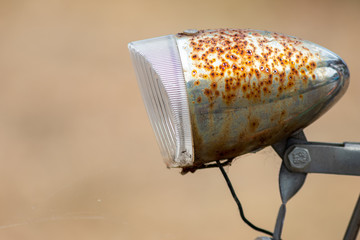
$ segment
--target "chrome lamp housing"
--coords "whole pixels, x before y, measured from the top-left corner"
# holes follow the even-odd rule
[[[128,46],[131,54],[142,96],[164,160],[168,167],[196,167],[216,160],[232,158],[273,144],[304,128],[321,116],[344,94],[349,82],[349,71],[344,61],[334,53],[323,47],[308,41],[278,33],[254,30],[219,29],[199,31],[192,30],[173,35],[132,42]]]

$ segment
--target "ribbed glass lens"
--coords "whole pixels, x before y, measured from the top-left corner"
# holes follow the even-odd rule
[[[189,109],[182,67],[178,50],[175,38],[171,35],[162,37],[133,42],[128,45],[135,69],[139,85],[147,111],[164,159],[168,167],[174,167],[191,165],[193,161],[193,150],[190,121]]]

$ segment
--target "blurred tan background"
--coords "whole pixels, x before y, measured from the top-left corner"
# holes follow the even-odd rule
[[[235,204],[218,169],[205,170],[182,176],[177,169],[168,170],[163,163],[140,96],[127,48],[127,42],[174,33],[190,28],[214,28],[223,27],[264,29],[301,37],[325,46],[340,55],[348,63],[351,74],[351,82],[347,93],[335,107],[305,131],[310,140],[334,142],[360,141],[360,68],[359,64],[360,48],[360,1],[239,1],[226,0],[220,1],[112,0],[94,1],[26,0],[1,0],[0,6],[0,239],[167,239],[171,240],[190,239],[254,239],[262,234],[253,231],[241,221]],[[310,175],[302,190],[289,203],[283,239],[341,239],[345,230],[360,189],[360,178],[340,176]],[[227,170],[244,207],[247,216],[257,225],[272,231],[280,201],[277,179],[281,159],[269,148],[256,154],[241,157]]]

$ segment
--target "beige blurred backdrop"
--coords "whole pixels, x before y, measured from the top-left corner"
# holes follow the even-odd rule
[[[54,0],[1,0],[0,6],[0,239],[127,239],[167,239],[171,240],[190,239],[254,239],[262,234],[253,231],[241,221],[235,204],[218,169],[204,170],[183,176],[176,169],[169,170],[165,168],[140,95],[127,48],[127,42],[176,33],[191,28],[201,29],[222,27],[264,29],[301,37],[325,46],[340,55],[348,63],[351,74],[351,83],[346,95],[324,116],[305,130],[310,140],[331,142],[360,141],[360,68],[359,64],[360,50],[360,1],[241,1],[225,0],[221,1],[113,0],[94,1]],[[290,201],[283,234],[283,239],[341,239],[345,230],[360,189],[360,178],[346,176],[310,175],[301,191]],[[280,201],[277,179],[281,159],[268,147],[259,153],[240,157],[227,171],[243,204],[247,217],[257,225],[272,231]]]

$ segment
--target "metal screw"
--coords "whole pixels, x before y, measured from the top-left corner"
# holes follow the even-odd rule
[[[197,29],[186,29],[188,30],[184,30],[182,33],[182,34],[190,36],[195,35],[199,32]]]
[[[309,153],[308,149],[303,148],[299,147],[296,147],[288,154],[288,158],[291,166],[295,168],[301,169],[306,167],[311,161],[310,153]]]

